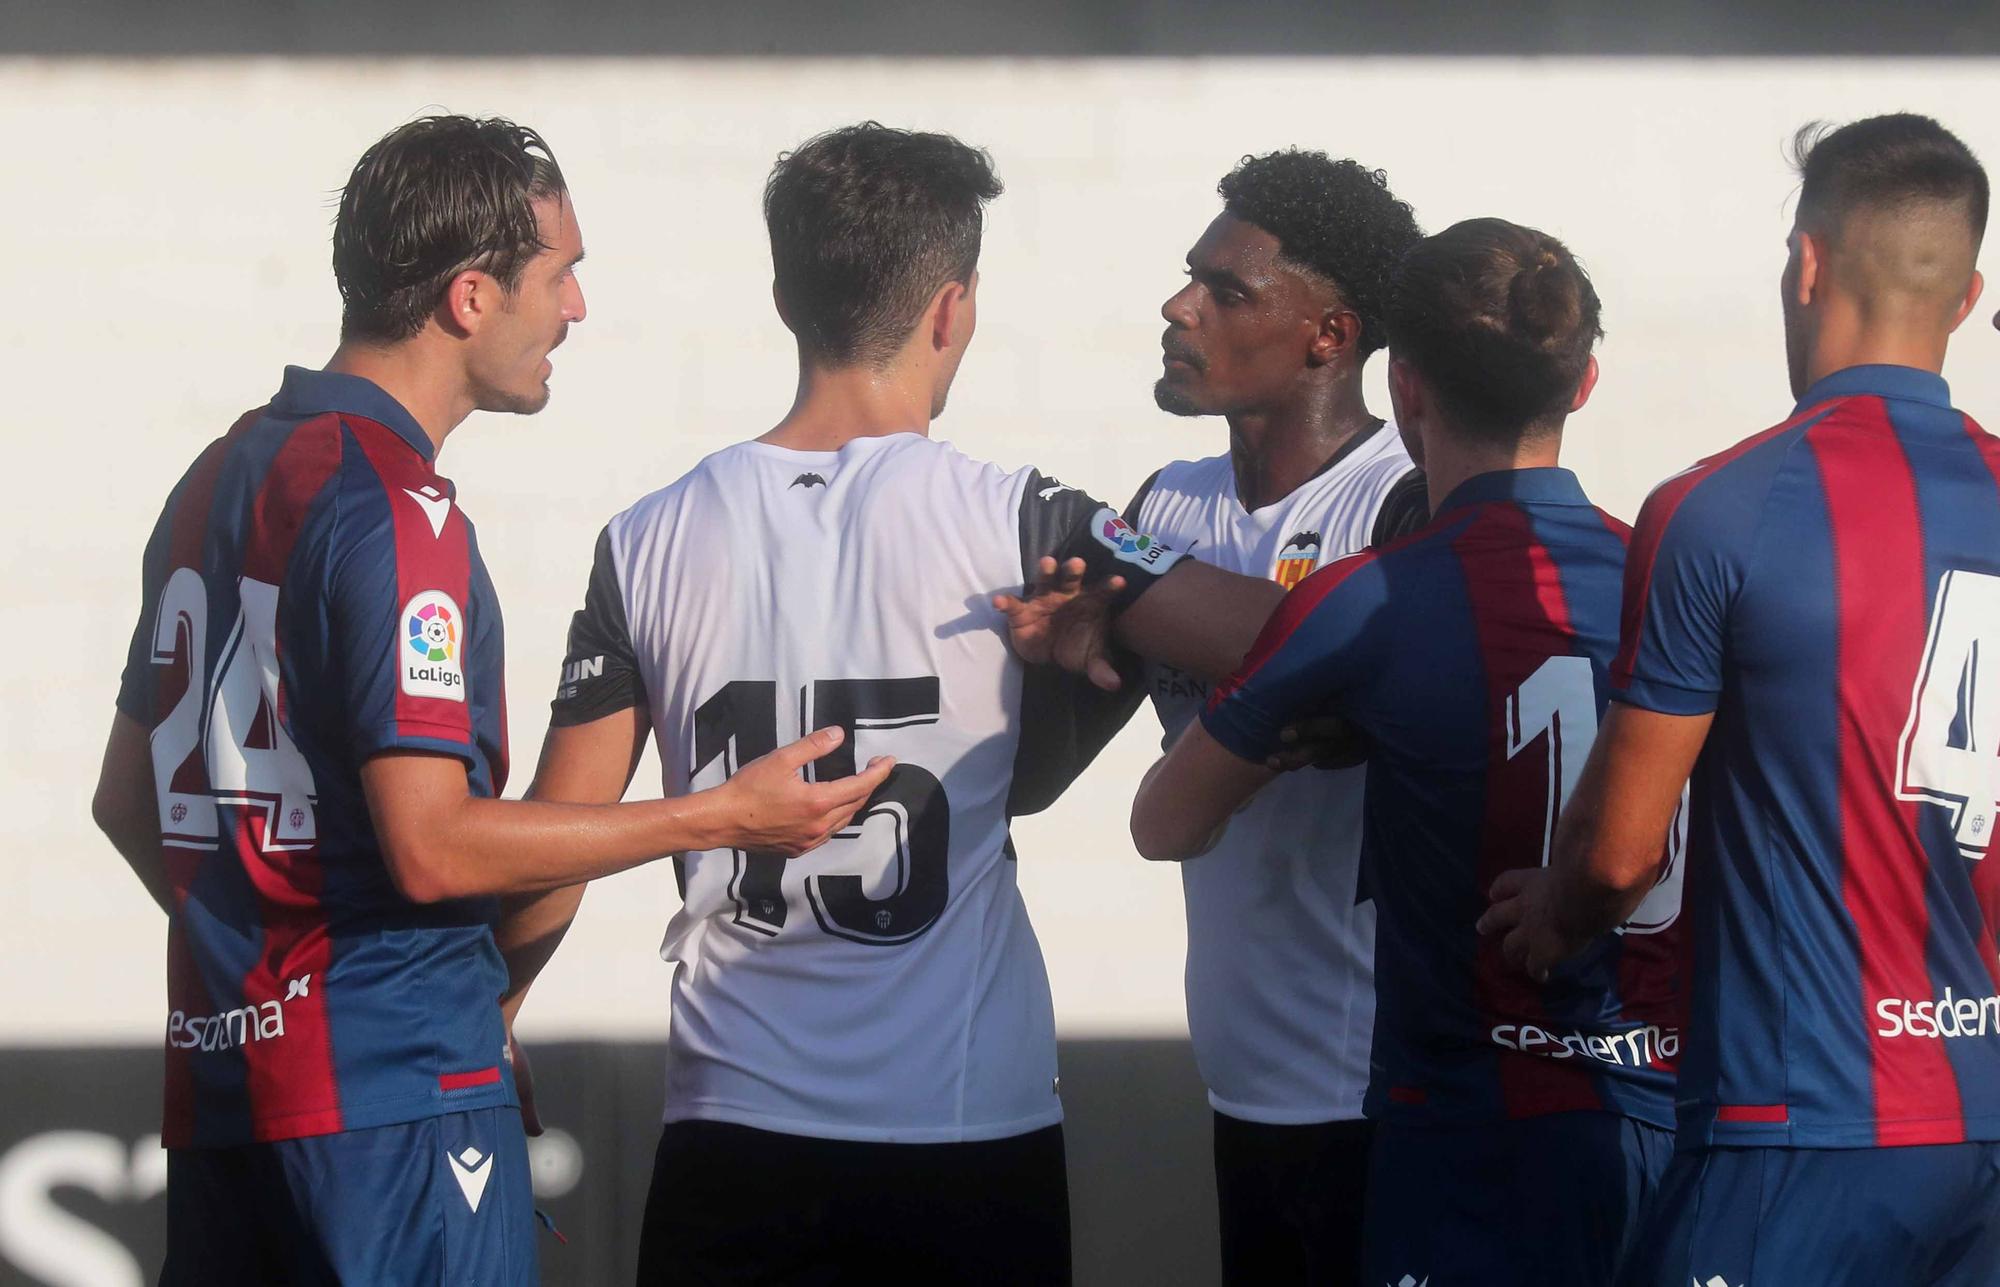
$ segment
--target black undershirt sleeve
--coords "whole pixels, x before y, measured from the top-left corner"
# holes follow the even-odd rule
[[[1421,470],[1413,468],[1396,482],[1385,496],[1371,532],[1370,546],[1379,546],[1421,529],[1430,521],[1430,512],[1426,479]]]
[[[551,724],[557,727],[575,726],[647,703],[617,577],[607,528],[598,538],[583,607],[572,616],[559,690],[551,705]]]
[[[1117,692],[1104,692],[1084,677],[1049,666],[1028,666],[1023,672],[1022,729],[1009,798],[1009,816],[1037,813],[1053,804],[1127,722],[1144,697],[1144,662],[1122,648],[1113,656],[1123,682]],[[1121,603],[1128,604],[1157,581],[1179,556],[1160,558],[1156,567],[1134,565],[1122,547],[1143,540],[1130,528],[1140,502],[1155,480],[1149,477],[1119,523],[1118,550],[1097,534],[1107,520],[1118,519],[1114,510],[1086,494],[1034,472],[1021,505],[1020,532],[1024,583],[1034,581],[1041,557],[1083,557],[1089,566],[1088,579],[1119,573],[1129,582]]]

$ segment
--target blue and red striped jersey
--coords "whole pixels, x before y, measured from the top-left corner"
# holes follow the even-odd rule
[[[1951,406],[1946,382],[1931,373],[1896,366],[1859,366],[1832,374],[1809,389],[1791,419],[1663,483],[1646,502],[1633,544],[1615,683],[1619,700],[1662,713],[1715,717],[1695,776],[1688,884],[1695,958],[1688,1045],[1680,1091],[1683,1140],[1706,1143],[1851,1147],[2000,1139],[2000,857],[1988,857],[2000,773],[2000,443]]]
[[[1630,925],[1601,939],[1543,985],[1512,969],[1475,927],[1500,872],[1546,863],[1556,816],[1587,754],[1608,696],[1627,529],[1591,505],[1570,471],[1548,468],[1482,474],[1455,488],[1427,527],[1404,539],[1332,564],[1303,581],[1279,607],[1238,674],[1212,698],[1203,726],[1228,750],[1259,762],[1278,747],[1279,728],[1302,715],[1341,715],[1372,739],[1363,814],[1364,877],[1377,901],[1377,1017],[1367,1114],[1465,1124],[1576,1110],[1605,1110],[1668,1126],[1683,999],[1677,883],[1662,883]]]
[[[278,394],[207,447],[170,495],[144,555],[144,601],[117,706],[150,730],[165,868],[172,884],[164,1141],[170,1146],[216,1146],[330,1133],[515,1102],[498,1003],[506,975],[492,936],[495,899],[417,905],[400,896],[382,858],[358,775],[365,758],[394,748],[443,753],[463,759],[475,794],[496,795],[507,776],[501,615],[469,521],[432,465],[433,445],[407,411],[375,384],[353,376],[288,368]]]

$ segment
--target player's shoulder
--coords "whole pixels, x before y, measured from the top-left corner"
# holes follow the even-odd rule
[[[1209,499],[1219,496],[1233,485],[1233,460],[1228,453],[1197,459],[1177,459],[1162,465],[1155,473],[1151,489],[1154,494],[1164,496],[1186,496],[1201,499]]]
[[[1822,403],[1702,459],[1657,484],[1643,502],[1631,541],[1642,557],[1650,558],[1650,552],[1668,545],[1747,549],[1768,519],[1767,504],[1780,478],[1792,470],[1810,466],[1809,435],[1834,407]]]
[[[605,529],[616,536],[647,530],[670,522],[691,499],[731,491],[754,469],[754,442],[736,442],[709,453],[673,480],[641,495],[610,518]]]

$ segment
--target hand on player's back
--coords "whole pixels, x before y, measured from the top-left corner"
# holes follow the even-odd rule
[[[1006,615],[1011,646],[1024,663],[1053,664],[1065,670],[1086,675],[1098,688],[1115,692],[1122,683],[1109,653],[1113,598],[1126,586],[1124,577],[1113,575],[1088,586],[1084,584],[1085,561],[1077,557],[1060,564],[1053,557],[1041,558],[1038,578],[1024,596],[995,595],[992,603]]]
[[[861,772],[831,781],[812,783],[803,780],[799,770],[839,748],[846,735],[838,726],[818,730],[751,762],[716,790],[727,800],[725,831],[729,847],[794,857],[818,847],[848,823],[896,766],[893,757],[875,757]]]

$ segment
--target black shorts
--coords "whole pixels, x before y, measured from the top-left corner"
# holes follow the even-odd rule
[[[1294,1125],[1253,1123],[1217,1112],[1214,1117],[1214,1151],[1224,1283],[1232,1287],[1312,1283],[1340,1287],[1359,1282],[1361,1237],[1372,1122],[1354,1120]]]
[[[1070,1283],[1070,1227],[1063,1137],[1060,1125],[1000,1140],[941,1144],[895,1144],[830,1140],[771,1132],[728,1123],[681,1120],[663,1127],[644,1219],[638,1270],[640,1287],[720,1284],[829,1287],[898,1282],[1015,1285]]]

